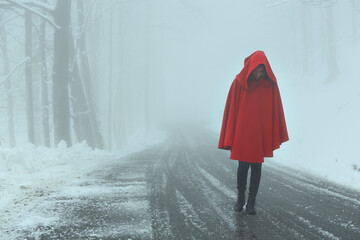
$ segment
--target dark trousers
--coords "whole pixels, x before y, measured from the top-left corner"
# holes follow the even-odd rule
[[[262,163],[251,163],[239,161],[238,169],[237,174],[237,186],[239,194],[244,194],[246,189],[248,172],[250,166],[251,168],[250,184],[249,191],[249,197],[256,197],[256,195],[258,191],[259,186],[261,177],[261,173]]]

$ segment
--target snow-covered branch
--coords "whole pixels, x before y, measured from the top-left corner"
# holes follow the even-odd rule
[[[85,22],[82,23],[83,26],[80,27],[82,27],[79,33],[77,34],[76,39],[77,41],[81,38],[85,31],[86,27],[87,26],[91,11],[89,11],[85,19]],[[95,1],[93,1],[91,8],[91,9],[95,7],[93,6],[95,6],[97,2]]]
[[[317,6],[321,6],[325,4],[327,6],[329,6],[335,3],[338,0],[300,0],[304,3],[310,5]]]
[[[267,5],[268,8],[275,7],[286,2],[288,2],[288,0],[277,0],[277,1],[270,3]]]
[[[28,56],[27,58],[24,58],[23,61],[19,63],[6,75],[3,80],[0,84],[1,87],[4,83],[5,84],[9,77],[11,77],[11,76],[18,68],[24,64],[25,64],[25,62],[29,60]]]
[[[326,7],[333,5],[337,0],[298,0],[301,2],[307,5],[315,6]],[[289,2],[289,0],[277,0],[273,2],[268,4],[267,5],[268,8],[275,7],[276,7],[284,3]]]
[[[53,13],[55,10],[55,5],[51,5],[43,2],[42,1],[38,2],[36,2],[29,0],[31,1],[25,1],[23,2],[32,7],[36,7],[45,11],[50,12],[48,13]]]
[[[0,4],[15,5],[19,6],[20,7],[24,7],[24,5],[28,7],[37,8],[43,11],[47,12],[51,14],[54,12],[55,6],[52,6],[46,3],[39,1],[37,2],[29,0],[28,1],[22,0],[24,1],[14,0],[2,0],[1,2],[0,0]]]
[[[44,19],[49,23],[55,28],[60,28],[54,21],[52,16],[51,16],[54,11],[54,7],[44,3],[29,1],[9,0],[3,0],[6,2],[0,2],[0,5],[7,2],[9,5],[18,7],[27,10],[36,15]]]

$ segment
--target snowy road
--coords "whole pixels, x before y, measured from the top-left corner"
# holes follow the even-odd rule
[[[118,163],[109,165],[90,174],[73,185],[65,187],[60,191],[39,194],[37,204],[28,209],[28,214],[37,217],[49,218],[54,217],[52,224],[41,224],[34,228],[26,229],[26,223],[19,223],[12,231],[21,228],[21,239],[272,239],[360,239],[360,193],[347,190],[308,176],[302,173],[290,172],[282,167],[274,166],[269,159],[264,165],[257,204],[258,215],[252,216],[232,211],[236,196],[235,188],[236,162],[228,159],[228,154],[224,151],[216,149],[217,137],[208,132],[194,132],[190,135],[178,132],[173,134],[167,142],[145,151],[130,155]]]

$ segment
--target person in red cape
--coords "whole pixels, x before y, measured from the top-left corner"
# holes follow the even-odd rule
[[[279,148],[282,143],[289,140],[277,80],[263,51],[256,51],[245,59],[243,68],[233,81],[229,91],[225,107],[218,148],[232,151],[229,158],[238,161],[237,182],[238,195],[234,210],[238,212],[242,211],[245,204],[245,193],[247,181],[248,170],[251,166],[251,172],[249,192],[246,207],[246,214],[256,214],[255,206],[255,202],[261,177],[261,168],[264,161],[264,157],[273,157],[273,151]]]

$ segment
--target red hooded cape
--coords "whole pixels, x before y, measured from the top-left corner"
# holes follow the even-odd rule
[[[256,51],[245,59],[243,68],[234,80],[230,88],[226,102],[218,148],[222,149],[231,150],[230,159],[253,163],[260,163],[264,162],[264,157],[273,157],[273,151],[281,146],[280,144],[289,140],[285,120],[282,104],[276,78],[263,51]],[[256,81],[251,74],[254,69],[261,64],[265,65],[266,76]]]

